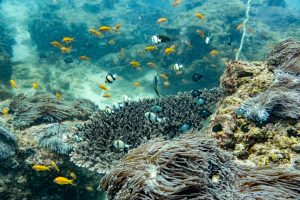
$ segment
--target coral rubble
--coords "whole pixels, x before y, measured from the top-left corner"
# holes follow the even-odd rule
[[[102,173],[107,171],[117,164],[124,155],[124,151],[117,151],[113,146],[114,141],[119,140],[123,141],[133,149],[148,140],[159,136],[163,136],[169,140],[182,134],[181,127],[185,123],[194,130],[200,130],[206,120],[213,111],[215,104],[221,95],[220,89],[214,89],[210,90],[205,90],[201,91],[201,97],[205,99],[205,105],[196,105],[197,98],[191,96],[191,92],[180,93],[180,94],[157,99],[144,99],[137,102],[131,102],[126,106],[113,111],[115,113],[108,113],[104,111],[100,111],[90,120],[85,123],[84,128],[80,131],[83,139],[75,148],[74,152],[72,152],[71,160],[80,166]],[[163,108],[161,112],[154,114],[149,112],[154,105],[158,105]],[[145,118],[149,115],[149,119]]]
[[[87,119],[97,108],[94,103],[90,102],[89,100],[85,100],[79,99],[78,102],[68,102],[61,100],[56,99],[55,97],[45,93],[37,93],[32,96],[28,97],[21,93],[15,96],[11,102],[9,108],[14,113],[13,118],[13,123],[14,127],[20,128],[24,128],[35,124],[39,124],[45,122],[59,122],[76,118],[79,119]]]
[[[233,161],[231,155],[216,147],[216,141],[212,138],[197,133],[193,133],[179,137],[172,141],[160,139],[153,140],[131,151],[125,156],[120,164],[102,178],[100,187],[108,192],[108,199],[224,199],[251,199],[260,198],[269,199],[273,198],[280,199],[295,198],[300,195],[300,190],[297,186],[300,182],[300,173],[287,171],[279,168],[271,169],[257,169],[239,165]]]

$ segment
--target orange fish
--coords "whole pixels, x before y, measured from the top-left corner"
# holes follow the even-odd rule
[[[206,19],[205,18],[205,15],[201,13],[197,12],[195,15],[196,17],[202,20]]]
[[[112,96],[110,94],[106,93],[102,95],[104,96],[102,97],[106,98],[110,98]]]
[[[85,61],[89,60],[89,57],[85,56],[80,56],[80,60],[84,60]]]
[[[158,18],[156,22],[159,24],[167,22],[169,20],[166,18],[159,18],[159,20]]]

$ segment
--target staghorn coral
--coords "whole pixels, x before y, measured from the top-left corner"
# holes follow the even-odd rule
[[[282,199],[295,198],[300,195],[300,189],[297,187],[300,182],[300,172],[288,172],[287,170],[278,168],[254,168],[246,166],[242,166],[232,161],[232,156],[224,151],[216,147],[216,141],[204,135],[193,133],[192,134],[184,135],[172,141],[160,139],[156,139],[148,142],[131,151],[125,156],[120,164],[102,178],[100,187],[108,193],[108,199],[216,199],[224,200],[227,199]]]
[[[18,128],[24,128],[34,124],[39,124],[45,122],[60,122],[65,120],[69,120],[75,118],[81,119],[85,119],[94,112],[97,108],[93,103],[88,100],[84,100],[80,99],[78,101],[69,103],[64,101],[57,100],[55,97],[45,93],[37,93],[32,96],[28,97],[23,94],[16,95],[13,99],[9,106],[10,110],[14,113],[13,118],[13,125]]]
[[[196,104],[197,98],[191,96],[191,92],[180,93],[177,95],[156,99],[144,99],[137,102],[131,102],[124,107],[117,110],[112,114],[107,113],[104,111],[100,111],[89,121],[85,123],[84,128],[80,131],[83,139],[80,143],[76,145],[74,152],[71,153],[71,160],[80,166],[102,173],[107,171],[118,163],[120,158],[124,156],[124,152],[117,151],[113,147],[113,142],[117,140],[122,140],[132,148],[136,147],[148,140],[159,136],[163,136],[168,139],[176,137],[182,133],[180,127],[184,124],[189,124],[193,130],[200,130],[203,125],[205,120],[213,110],[213,106],[220,97],[221,93],[219,89],[214,89],[210,90],[203,90],[201,96],[206,99],[205,104],[200,106]],[[160,105],[163,109],[160,113],[155,114],[160,118],[164,119],[164,122],[159,123],[150,121],[144,117],[145,113],[150,111],[153,105]]]
[[[275,79],[269,88],[265,92],[261,93],[255,97],[244,102],[241,108],[245,111],[244,116],[255,121],[264,122],[268,120],[270,115],[283,118],[287,117],[294,119],[300,119],[300,50],[300,42],[294,41],[291,39],[287,39],[276,46],[272,51],[268,62],[274,66],[275,70]]]
[[[0,160],[1,160],[5,159],[14,155],[17,148],[16,138],[13,133],[10,132],[5,126],[0,123]]]
[[[64,141],[64,138],[66,138],[70,131],[66,125],[55,123],[56,124],[52,124],[45,128],[44,129],[40,134],[39,132],[36,138],[37,141],[39,146],[50,150],[59,154],[69,154],[73,147],[72,145]]]

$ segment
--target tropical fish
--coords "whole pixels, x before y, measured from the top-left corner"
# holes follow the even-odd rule
[[[78,179],[77,178],[76,174],[74,172],[70,172],[69,174],[73,179],[74,180]]]
[[[164,53],[168,55],[175,52],[175,45],[170,46],[172,47],[167,47],[164,52],[166,52]]]
[[[195,73],[194,75],[193,73],[192,79],[191,77],[192,81],[196,82],[200,80],[201,78],[202,80],[203,75],[202,75]]]
[[[136,61],[131,61],[130,64],[132,67],[136,68],[140,67],[140,62]]]
[[[230,45],[232,44],[232,36],[230,35],[228,36],[228,40],[227,44]]]
[[[156,22],[159,24],[169,21],[168,20],[167,18],[159,18],[159,20],[158,18]]]
[[[40,87],[39,86],[37,82],[33,82],[32,84],[32,88],[36,90]]]
[[[134,81],[133,86],[138,87],[142,86],[141,85],[141,83],[139,82],[135,82]]]
[[[121,22],[120,24],[119,22],[114,28],[113,30],[117,33],[119,34],[120,30],[119,30],[122,26]]]
[[[62,94],[60,92],[56,92],[55,95],[57,100],[62,100]]]
[[[145,50],[149,52],[156,50],[158,48],[155,46],[147,46],[146,45]]]
[[[85,56],[80,56],[80,58],[78,59],[85,61],[89,60],[89,57]]]
[[[125,142],[121,140],[117,140],[113,142],[113,147],[117,149],[118,150],[125,151],[123,150],[128,150],[130,146],[131,145],[125,144]]]
[[[52,45],[57,48],[61,48],[63,46],[60,42],[56,41],[52,41],[51,44]]]
[[[196,32],[198,33],[200,37],[205,38],[205,32],[202,30],[197,30]]]
[[[201,13],[197,12],[195,15],[196,17],[202,20],[206,19],[205,18],[205,15]]]
[[[209,35],[205,38],[205,42],[208,46],[209,45],[213,36]]]
[[[219,51],[214,49],[215,50],[212,50],[209,54],[209,55],[214,56],[215,56],[219,55]]]
[[[112,27],[108,26],[103,26],[99,27],[99,30],[102,31],[111,31],[112,29]]]
[[[92,186],[86,186],[86,190],[89,192],[93,192],[94,190]]]
[[[58,167],[54,161],[51,161],[52,168],[56,170],[57,172],[58,174],[59,172],[60,171]]]
[[[167,87],[170,86],[170,82],[168,81],[164,81],[163,84],[163,86]]]
[[[111,45],[115,45],[116,44],[115,40],[111,39],[112,40],[109,40],[108,44]]]
[[[107,76],[106,74],[105,83],[112,83],[116,80],[117,76],[116,74],[108,74]]]
[[[50,166],[39,165],[35,165],[31,168],[34,169],[36,171],[47,171],[45,170],[50,171],[51,171],[50,168]]]
[[[102,95],[104,96],[102,97],[106,98],[110,98],[112,96],[110,94],[106,93]]]
[[[89,33],[100,38],[103,38],[104,37],[102,33],[94,28],[90,28],[92,29],[89,29]]]
[[[173,0],[172,6],[175,7],[179,5],[180,3],[181,5],[182,0]]]
[[[238,24],[236,28],[239,32],[240,31],[244,28],[244,23],[242,22],[243,23]]]
[[[181,64],[176,63],[175,65],[174,63],[173,69],[176,71],[182,71],[183,69],[183,65]]]
[[[109,90],[105,84],[99,84],[99,88],[100,88],[106,91]]]
[[[164,118],[162,118],[158,117],[155,113],[151,112],[146,112],[144,115],[147,120],[154,123],[157,122],[159,123],[167,121],[166,120],[165,116]]]
[[[62,46],[60,49],[62,53],[70,53],[72,48],[73,47],[66,47]]]
[[[17,87],[16,83],[12,78],[10,81],[11,88],[12,87],[16,89]]]
[[[148,62],[147,65],[152,68],[155,68],[156,66],[157,65],[152,62]]]
[[[172,40],[167,36],[163,35],[162,35],[155,35],[151,37],[152,42],[155,44],[156,44],[167,42]]]
[[[63,177],[58,177],[54,179],[54,182],[60,185],[66,185],[70,184],[71,185],[76,186],[76,184],[74,184],[74,180],[71,180],[67,178]]]
[[[7,115],[9,112],[9,108],[5,107],[1,109],[3,110],[1,111],[3,115]]]
[[[69,43],[75,41],[75,40],[74,36],[73,38],[69,37],[63,37],[62,42],[67,43]]]
[[[168,75],[164,73],[160,73],[159,75],[161,79],[162,78],[164,80],[168,80]]]

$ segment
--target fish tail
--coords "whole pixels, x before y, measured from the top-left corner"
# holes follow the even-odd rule
[[[50,166],[46,168],[46,170],[51,171],[50,167],[51,168]]]
[[[74,182],[75,179],[74,179],[70,181],[70,184],[74,186],[77,186]]]

